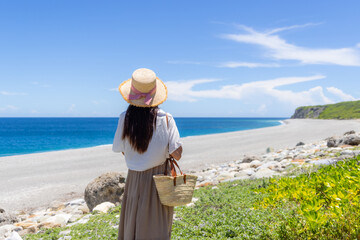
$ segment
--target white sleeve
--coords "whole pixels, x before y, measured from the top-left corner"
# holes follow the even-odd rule
[[[122,139],[123,128],[124,122],[124,118],[122,113],[119,118],[118,123],[117,129],[115,134],[113,142],[112,151],[117,152],[124,152],[125,146],[124,142]]]
[[[169,113],[169,119],[168,117],[169,123],[169,151],[170,155],[172,153],[181,146],[182,146],[182,142],[180,140],[180,135],[174,119]]]

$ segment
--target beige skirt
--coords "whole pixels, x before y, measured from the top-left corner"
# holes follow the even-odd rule
[[[171,238],[171,230],[173,219],[173,212],[174,208],[162,205],[159,198],[154,181],[152,176],[158,174],[164,174],[165,163],[156,167],[143,171],[134,171],[129,169],[126,181],[124,194],[122,202],[119,227],[118,240],[166,240]]]

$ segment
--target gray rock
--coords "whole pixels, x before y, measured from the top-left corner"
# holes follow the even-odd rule
[[[282,159],[284,160],[280,161],[280,163],[282,166],[286,166],[291,164],[291,159]]]
[[[10,213],[6,212],[3,208],[0,214],[0,226],[2,226],[8,224],[12,224],[18,222],[18,219],[15,214]]]
[[[248,163],[241,163],[241,165],[240,163],[238,167],[240,171],[241,170],[242,170],[250,168],[250,165],[252,164]]]
[[[241,162],[245,163],[249,163],[255,160],[261,160],[256,156],[244,156],[243,161]]]
[[[85,204],[85,200],[83,199],[77,199],[73,200],[69,202],[66,203],[65,206],[78,206],[83,205]]]
[[[360,150],[355,150],[353,151],[354,155],[360,155]]]
[[[354,134],[351,134],[346,136],[342,139],[344,144],[351,145],[355,146],[360,144],[360,137]]]
[[[327,147],[337,147],[339,145],[339,141],[333,137],[331,137],[327,139]]]
[[[354,154],[353,151],[349,150],[345,150],[341,152],[340,153],[341,157],[342,156],[346,155],[351,157],[355,155]]]
[[[238,180],[250,179],[249,178],[249,176],[238,176],[240,177],[236,177],[231,179],[227,179],[222,182],[232,182]]]
[[[355,131],[354,130],[350,130],[350,131],[344,133],[344,137],[346,135],[355,134]]]
[[[310,154],[301,153],[297,155],[293,158],[296,160],[299,159],[303,159],[308,158],[306,157]]]
[[[278,175],[280,174],[276,172],[267,168],[262,168],[264,169],[259,169],[256,173],[251,176],[252,179],[257,179],[267,177],[271,177],[277,175]]]
[[[256,168],[256,172],[257,171],[263,168],[267,168],[272,169],[279,168],[281,167],[280,163],[276,161],[271,161],[273,162],[269,162],[265,163],[262,165]]]
[[[321,159],[319,160],[313,160],[309,161],[309,164],[320,165],[330,165],[335,163],[338,161],[335,159]]]
[[[233,178],[235,174],[234,172],[221,172],[215,179],[220,182],[221,182],[227,179]]]
[[[91,211],[96,206],[101,203],[106,202],[111,202],[115,204],[121,202],[121,197],[124,191],[125,183],[125,179],[121,173],[115,172],[109,172],[111,173],[106,173],[96,178],[88,184],[85,190],[85,200],[87,205]]]
[[[9,224],[5,225],[4,225],[0,227],[0,239],[4,239],[10,236],[11,232],[16,228],[16,226]]]
[[[248,177],[254,174],[256,172],[252,169],[245,169],[245,170],[235,173],[234,177],[236,178],[239,177]]]
[[[104,202],[100,204],[95,207],[94,206],[93,212],[97,212],[106,213],[112,208],[115,207],[115,204],[114,204],[110,202]]]
[[[22,240],[22,239],[18,233],[16,232],[12,232],[10,236],[4,240]]]
[[[262,165],[264,163],[258,160],[255,160],[251,162],[250,165],[251,168],[256,168]]]
[[[320,151],[319,151],[315,153],[315,156],[320,157],[322,157],[326,155],[324,152]]]
[[[297,143],[296,146],[301,146],[306,144],[304,143],[300,141],[300,142]]]

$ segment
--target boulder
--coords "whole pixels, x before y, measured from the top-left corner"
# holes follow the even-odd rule
[[[96,206],[93,210],[93,212],[97,212],[106,213],[110,210],[108,209],[115,207],[115,204],[114,204],[110,202],[104,202]]]
[[[0,211],[0,226],[8,224],[12,224],[18,222],[18,219],[15,214],[9,213],[5,211],[5,210],[1,208]]]
[[[300,141],[300,142],[297,143],[296,146],[301,146],[306,144],[304,143]]]
[[[327,140],[327,147],[338,147],[339,143],[339,142],[336,138],[332,137],[329,138],[325,140]]]
[[[344,144],[349,145],[353,145],[351,146],[358,145],[360,144],[360,136],[359,136],[355,134],[350,134],[348,135],[347,135],[342,139]]]
[[[125,183],[125,179],[121,173],[115,172],[109,172],[111,173],[106,173],[96,178],[88,184],[85,190],[85,200],[88,207],[91,212],[94,207],[104,202],[111,202],[118,205],[121,201],[121,197],[124,191]]]

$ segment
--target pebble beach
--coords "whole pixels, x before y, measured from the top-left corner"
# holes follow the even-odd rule
[[[179,163],[183,171],[198,176],[197,188],[210,185],[216,188],[217,183],[245,179],[253,179],[285,175],[312,166],[327,164],[332,164],[350,157],[360,154],[360,148],[352,142],[359,140],[360,120],[329,120],[289,119],[284,121],[283,125],[259,129],[219,134],[188,137],[182,139],[185,151]],[[35,232],[40,226],[51,226],[55,224],[62,226],[87,219],[89,210],[86,206],[83,195],[86,185],[94,178],[106,172],[120,172],[126,176],[126,166],[122,155],[111,152],[111,145],[104,145],[99,147],[15,156],[1,158],[0,180],[1,184],[0,189],[0,207],[6,211],[16,213],[21,221],[13,225],[12,230],[30,232]],[[100,211],[106,211],[110,206],[99,206]],[[329,142],[333,141],[334,145],[329,146]]]

